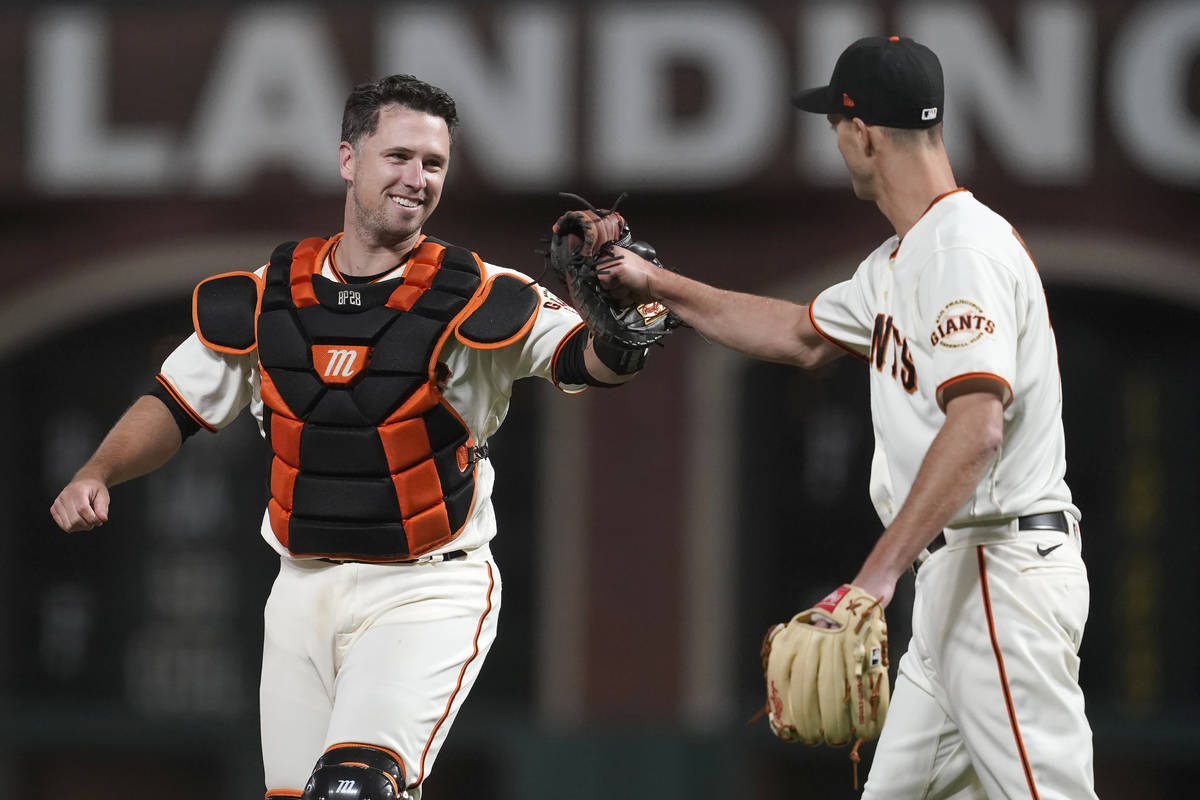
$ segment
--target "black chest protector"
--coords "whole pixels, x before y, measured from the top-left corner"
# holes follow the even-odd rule
[[[465,249],[427,238],[411,256],[403,278],[356,285],[334,282],[318,274],[332,240],[310,239],[277,247],[265,272],[256,329],[266,436],[273,450],[269,520],[275,536],[292,554],[367,561],[408,561],[445,545],[460,533],[470,514],[474,498],[476,449],[467,425],[441,395],[446,379],[438,357],[450,333],[471,310],[483,282],[483,266],[476,255]]]

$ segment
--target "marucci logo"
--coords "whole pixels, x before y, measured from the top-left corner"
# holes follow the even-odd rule
[[[351,377],[354,373],[354,364],[358,355],[354,350],[346,349],[332,349],[327,351],[330,357],[329,362],[324,372],[324,377]]]
[[[348,384],[360,375],[368,362],[370,347],[365,345],[339,345],[323,344],[312,346],[312,356],[314,368],[324,383],[338,385]]]

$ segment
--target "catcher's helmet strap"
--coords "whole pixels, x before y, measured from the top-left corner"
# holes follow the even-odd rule
[[[540,307],[540,298],[537,288],[532,284],[513,275],[499,274],[492,278],[478,295],[478,304],[456,328],[456,338],[465,345],[477,349],[495,349],[506,346],[527,333],[532,326]]]

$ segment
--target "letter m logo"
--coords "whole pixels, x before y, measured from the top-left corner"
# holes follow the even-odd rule
[[[349,384],[362,373],[369,359],[370,347],[363,345],[320,344],[312,346],[313,367],[325,384],[344,385]]]

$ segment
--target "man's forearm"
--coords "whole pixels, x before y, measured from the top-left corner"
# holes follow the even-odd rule
[[[893,581],[911,565],[939,531],[943,529],[970,498],[996,458],[1002,441],[1003,411],[1000,399],[992,394],[983,392],[957,398],[947,410],[947,420],[929,448],[905,503],[879,540],[861,569],[855,583],[875,594],[885,593],[880,587],[882,581]]]
[[[182,436],[171,414],[159,399],[149,394],[138,399],[114,425],[90,459],[76,474],[76,478],[95,478],[110,487],[146,474],[165,464],[182,445]]]
[[[628,360],[635,365],[618,371],[610,366],[596,351],[596,343],[593,337],[589,336],[583,352],[583,364],[589,375],[601,384],[609,386],[618,386],[631,380],[637,375],[641,368],[641,362],[644,358],[644,349],[631,352]],[[621,359],[613,347],[609,346],[610,355],[608,361],[619,367]]]
[[[816,362],[814,348],[820,350],[823,342],[811,329],[804,306],[778,299],[720,289],[666,270],[658,270],[653,275],[650,287],[653,297],[668,307],[685,322],[709,340],[759,359],[812,367]]]

